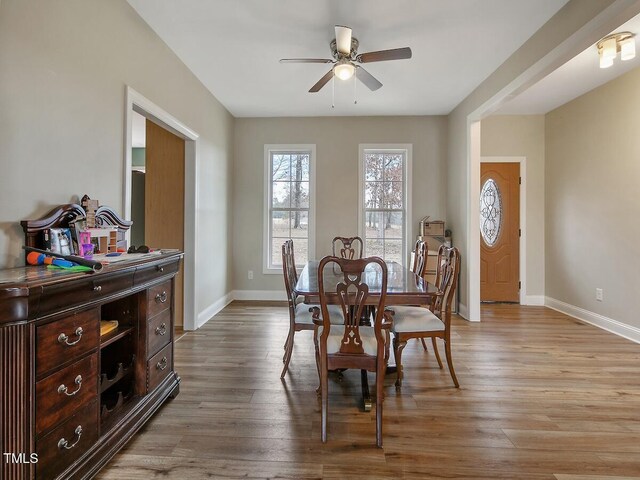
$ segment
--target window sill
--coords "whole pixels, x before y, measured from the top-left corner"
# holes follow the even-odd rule
[[[282,275],[283,273],[282,267],[278,268],[263,268],[263,269],[262,273],[266,275]]]
[[[263,269],[262,273],[266,275],[282,275],[283,273],[282,267],[269,268],[263,267]],[[304,267],[296,267],[296,270],[299,275],[302,271]]]

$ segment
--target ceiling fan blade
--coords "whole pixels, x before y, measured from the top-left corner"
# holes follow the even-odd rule
[[[412,51],[408,46],[403,48],[391,49],[387,50],[377,51],[360,54],[357,56],[356,60],[362,63],[366,63],[383,61],[404,59],[408,59],[412,57]]]
[[[317,92],[327,84],[332,78],[334,74],[334,72],[332,68],[327,74],[325,74],[314,86],[313,85],[309,91],[309,93],[315,93]]]
[[[287,58],[285,59],[280,59],[279,62],[282,63],[333,63],[334,61],[335,60],[328,59],[306,58]]]
[[[348,27],[344,26],[336,25],[335,28],[336,48],[338,52],[344,55],[350,55],[351,49],[352,29]]]
[[[357,66],[356,73],[356,77],[366,86],[373,91],[377,90],[384,85],[379,81],[361,66]]]

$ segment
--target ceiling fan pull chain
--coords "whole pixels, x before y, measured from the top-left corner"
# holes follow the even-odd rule
[[[357,105],[357,69],[356,72],[353,76],[354,82],[354,105]]]
[[[332,77],[332,104],[331,108],[334,109],[335,107],[335,73]]]

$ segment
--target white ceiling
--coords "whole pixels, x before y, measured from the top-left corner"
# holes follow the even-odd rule
[[[636,37],[636,46],[639,55],[635,59],[622,62],[618,56],[613,66],[605,69],[600,69],[596,44],[591,46],[518,96],[506,103],[496,114],[544,114],[584,94],[597,87],[606,83],[640,65],[640,49],[638,45],[638,37]],[[640,16],[637,16],[614,30],[615,32],[628,31],[636,34],[640,33]]]
[[[128,0],[131,5],[234,116],[424,115],[447,114],[565,4],[567,0],[273,0]],[[334,38],[334,24],[349,25],[360,42],[359,52],[411,46],[413,59],[369,64],[366,69],[385,85],[379,90],[371,93],[361,84],[356,85],[358,105],[354,105],[354,81],[335,81],[335,109],[331,109],[332,97],[331,83],[317,94],[308,93],[309,88],[329,70],[325,64],[279,64],[279,58],[307,57],[330,58],[329,42]]]

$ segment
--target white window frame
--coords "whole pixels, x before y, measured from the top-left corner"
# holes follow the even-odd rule
[[[412,187],[411,183],[412,175],[412,144],[359,144],[358,178],[359,189],[358,200],[358,234],[362,238],[364,243],[363,250],[366,255],[365,220],[365,204],[364,199],[365,181],[364,177],[365,167],[365,153],[370,151],[381,152],[403,152],[405,156],[404,176],[403,177],[404,196],[403,203],[405,212],[403,228],[403,233],[404,239],[403,250],[404,266],[409,266],[410,254],[414,246],[412,223]]]
[[[263,274],[282,274],[282,266],[274,266],[270,265],[271,253],[271,204],[272,190],[271,167],[271,156],[273,152],[292,153],[310,153],[309,170],[309,198],[308,259],[311,260],[315,258],[315,222],[316,218],[315,211],[315,199],[316,190],[315,185],[316,169],[315,171],[316,148],[316,144],[265,144],[264,149],[264,191],[263,202],[264,206],[263,227]],[[301,270],[300,266],[297,270]]]

